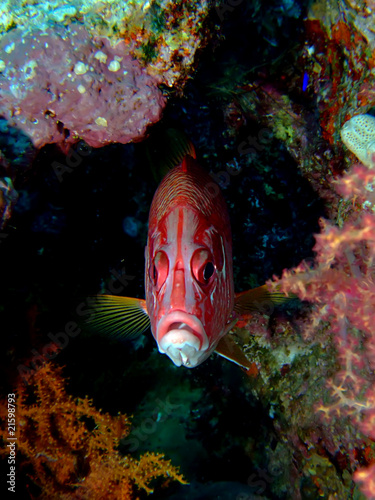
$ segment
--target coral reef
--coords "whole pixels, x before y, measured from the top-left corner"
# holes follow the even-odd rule
[[[124,495],[147,495],[150,481],[142,485],[135,463],[143,465],[151,482],[151,470],[160,459],[146,452],[162,450],[184,469],[198,493],[232,490],[247,498],[327,498],[339,500],[374,496],[374,356],[371,317],[374,306],[374,175],[365,157],[340,179],[353,160],[339,139],[343,125],[353,143],[353,125],[374,106],[374,62],[370,23],[366,32],[360,26],[374,18],[368,2],[326,1],[217,2],[212,14],[220,34],[209,54],[202,53],[197,73],[184,87],[184,98],[158,84],[181,88],[192,66],[195,50],[206,40],[205,20],[209,2],[134,2],[73,0],[68,6],[54,0],[46,4],[2,1],[0,102],[9,125],[1,119],[2,178],[14,178],[9,169],[22,170],[28,134],[38,146],[53,141],[65,148],[83,138],[93,146],[142,138],[149,122],[157,120],[169,94],[162,126],[180,123],[197,147],[203,164],[220,177],[231,213],[234,242],[236,289],[246,290],[288,267],[279,283],[305,300],[276,310],[266,305],[263,314],[243,319],[234,334],[253,365],[247,374],[214,357],[195,372],[177,374],[161,360],[145,337],[143,349],[90,338],[90,357],[83,333],[58,352],[59,360],[68,366],[75,389],[94,398],[100,406],[135,415],[131,432],[123,420],[125,440],[119,445],[143,454],[139,460],[120,455],[104,431],[103,414],[82,400],[64,403],[75,435],[82,436],[82,447],[51,428],[62,422],[47,411],[46,426],[66,460],[65,470],[47,442],[38,437],[39,449],[19,450],[32,489],[39,493],[36,465],[47,488],[55,488],[57,474],[68,474],[67,488],[60,495],[95,498],[98,487],[118,492],[123,477]],[[52,147],[41,150],[31,184],[14,184],[20,196],[8,237],[1,246],[3,262],[2,328],[12,362],[48,345],[48,332],[60,332],[74,316],[75,305],[67,304],[109,285],[127,296],[143,296],[143,251],[149,205],[154,189],[142,143],[98,149],[80,159],[79,168],[65,169],[60,176],[52,165],[66,163],[64,155]],[[25,396],[24,429],[30,429],[37,397],[34,388],[21,389]],[[294,266],[309,256],[324,204],[324,218],[315,244],[317,257]],[[103,443],[113,460],[92,445],[93,453],[86,458],[89,443]],[[193,497],[196,492],[182,486],[173,498]],[[49,50],[53,55],[54,74],[49,74]],[[368,156],[369,144],[356,143]],[[117,430],[117,418],[110,417],[110,427]],[[11,139],[15,149],[6,146],[4,136]],[[141,99],[147,90],[150,104]],[[51,86],[38,85],[43,77]],[[109,475],[108,463],[118,476]],[[0,193],[9,196],[5,183]],[[20,52],[28,44],[28,57]],[[26,134],[11,135],[17,128]]]
[[[81,138],[95,148],[111,142],[125,143],[143,138],[148,125],[158,121],[166,101],[158,85],[162,83],[171,86],[185,79],[193,63],[196,50],[205,39],[207,31],[201,28],[209,8],[207,1],[195,2],[113,2],[79,1],[67,5],[63,2],[49,2],[47,10],[34,6],[34,2],[19,2],[8,10],[8,1],[2,2],[1,11],[4,29],[0,39],[0,114],[32,139],[33,144],[37,149],[48,143],[59,143],[65,147]]]
[[[375,338],[373,326],[373,317],[375,309],[375,197],[374,193],[375,169],[357,165],[336,183],[337,192],[355,204],[355,209],[348,210],[340,228],[327,221],[322,221],[322,232],[317,235],[314,250],[317,254],[313,266],[303,263],[295,269],[284,271],[282,278],[276,280],[271,286],[280,286],[287,293],[295,293],[303,300],[313,303],[314,307],[308,319],[310,325],[303,328],[304,338],[318,340],[323,345],[333,345],[339,369],[330,375],[327,385],[330,395],[324,397],[316,408],[330,425],[344,421],[348,423],[347,432],[335,435],[335,452],[345,450],[353,471],[362,465],[358,458],[358,449],[375,448],[374,442],[375,386]],[[374,458],[367,458],[370,468],[356,470],[354,478],[363,484],[361,489],[370,499],[375,497],[375,475]],[[349,431],[352,435],[352,442],[348,441]],[[359,447],[361,438],[364,444]]]
[[[322,324],[320,330],[309,337],[308,332],[312,330],[313,320],[308,313],[295,310],[293,316],[265,308],[263,315],[250,318],[234,334],[249,360],[253,362],[253,368],[249,371],[248,390],[265,408],[272,423],[272,434],[276,435],[275,445],[270,444],[266,445],[264,462],[269,471],[275,471],[269,475],[269,487],[276,498],[316,498],[320,496],[324,498],[351,498],[349,491],[354,489],[351,477],[356,467],[363,463],[364,447],[364,437],[358,436],[358,431],[343,413],[342,418],[321,419],[318,409],[321,401],[327,397],[326,381],[335,374],[336,364],[335,352],[327,323]],[[249,443],[247,452],[254,456],[255,444]]]
[[[335,210],[337,203],[330,182],[333,175],[333,167],[326,159],[327,155],[332,154],[328,150],[322,139],[316,117],[308,108],[295,101],[286,93],[273,84],[257,81],[242,85],[237,98],[242,114],[248,119],[260,121],[263,127],[264,143],[269,142],[272,137],[283,143],[286,149],[301,171],[321,197],[326,200],[327,204],[332,204],[331,211]],[[245,154],[254,150],[254,145],[259,151],[264,145],[249,144],[245,142],[240,150]]]
[[[256,66],[247,71],[242,67],[231,75],[231,80],[219,82],[226,91],[228,123],[235,123],[237,136],[251,122],[261,124],[267,131],[268,137],[272,136],[281,141],[313,188],[325,202],[327,214],[331,220],[335,220],[340,209],[340,201],[331,181],[341,175],[345,167],[350,165],[352,158],[346,155],[340,137],[341,127],[352,117],[369,113],[375,104],[374,78],[375,52],[373,30],[375,12],[370,2],[356,2],[315,0],[306,4],[306,16],[303,22],[302,43],[294,39],[294,44],[281,55],[276,54],[268,64]],[[253,142],[243,147],[239,144],[244,155],[249,151],[261,151],[262,145]],[[272,22],[268,17],[266,25]],[[278,43],[283,39],[280,35]]]
[[[342,156],[339,142],[339,132],[343,124],[354,115],[367,113],[375,103],[374,85],[375,47],[375,40],[373,30],[375,13],[370,2],[361,2],[341,0],[337,2],[327,2],[320,0],[310,3],[306,25],[309,45],[306,49],[305,63],[318,102],[323,136],[333,147],[336,154]]]
[[[360,489],[370,499],[374,499],[375,443],[374,426],[375,404],[375,360],[373,318],[375,307],[375,193],[375,171],[357,164],[334,185],[337,193],[344,198],[340,214],[340,226],[321,219],[321,233],[315,236],[316,259],[302,262],[297,268],[285,270],[281,279],[275,277],[269,284],[271,288],[281,287],[286,294],[295,293],[305,304],[276,312],[273,305],[265,303],[262,314],[243,319],[234,335],[253,366],[249,373],[249,391],[268,409],[277,437],[277,447],[266,450],[268,464],[277,464],[285,473],[269,474],[269,486],[278,499],[281,491],[286,498],[357,498]]]
[[[158,120],[165,101],[155,82],[132,57],[124,40],[113,48],[105,38],[92,40],[84,27],[74,25],[68,28],[56,28],[37,35],[25,35],[22,42],[29,47],[27,54],[19,41],[17,31],[13,31],[0,41],[0,58],[4,59],[7,47],[12,46],[0,79],[0,102],[1,112],[11,125],[20,129],[31,138],[34,147],[39,148],[48,143],[64,143],[65,147],[82,137],[90,146],[98,147],[110,142],[128,142],[144,135],[147,125]]]
[[[87,498],[96,499],[131,499],[136,489],[142,489],[149,493],[153,491],[150,484],[154,478],[163,477],[186,484],[176,468],[160,454],[146,453],[137,460],[128,456],[122,456],[117,450],[120,438],[126,436],[130,429],[129,419],[124,415],[111,416],[95,409],[91,400],[71,397],[67,394],[64,387],[65,383],[60,369],[48,363],[42,366],[31,376],[18,383],[16,394],[17,444],[17,461],[29,478],[28,487],[34,498],[83,499]],[[6,418],[6,405],[2,405],[0,414],[3,424]],[[1,436],[5,443],[5,423]]]
[[[159,82],[171,86],[188,72],[194,60],[195,52],[208,34],[203,24],[213,3],[207,0],[196,0],[189,2],[166,0],[159,1],[137,0],[104,0],[72,0],[68,5],[62,0],[51,0],[44,4],[36,6],[34,0],[14,1],[9,9],[9,0],[1,0],[0,5],[1,33],[6,39],[8,31],[18,29],[18,36],[38,32],[42,33],[52,27],[74,25],[78,22],[85,27],[92,39],[102,36],[110,40],[113,46],[122,40],[136,42],[132,47],[132,54],[147,62],[147,70],[157,76]]]

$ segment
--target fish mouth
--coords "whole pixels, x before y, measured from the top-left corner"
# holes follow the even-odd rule
[[[196,316],[180,311],[175,311],[161,318],[157,327],[156,341],[160,352],[167,354],[176,366],[184,366],[190,368],[197,366],[209,356],[210,352],[208,349],[209,343],[207,335],[201,322]]]

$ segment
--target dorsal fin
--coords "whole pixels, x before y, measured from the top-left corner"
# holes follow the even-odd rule
[[[171,128],[166,131],[167,142],[166,145],[169,149],[168,158],[165,159],[169,161],[170,169],[180,164],[186,155],[189,155],[195,159],[196,159],[196,154],[195,149],[193,144],[190,140],[185,133],[180,130]]]
[[[185,133],[180,130],[172,128],[162,129],[154,134],[150,138],[146,143],[146,154],[155,179],[159,182],[168,172],[176,166],[182,163],[185,156],[189,155],[195,159],[196,158],[196,154],[194,146]]]

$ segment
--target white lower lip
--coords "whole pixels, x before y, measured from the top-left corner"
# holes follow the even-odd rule
[[[195,336],[186,330],[170,330],[164,337],[159,347],[159,351],[168,355],[176,366],[180,366],[182,365],[188,368],[194,368],[202,362],[209,356],[210,352],[209,350],[201,351],[199,348],[200,340]]]

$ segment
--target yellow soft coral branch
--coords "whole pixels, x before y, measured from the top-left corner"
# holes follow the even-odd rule
[[[61,369],[49,363],[39,369],[33,376],[28,387],[20,381],[16,390],[17,396],[17,451],[20,465],[22,459],[30,478],[41,490],[39,498],[79,499],[88,498],[95,500],[103,499],[103,491],[106,499],[132,499],[134,488],[143,489],[149,494],[153,491],[150,484],[153,479],[161,476],[186,484],[176,468],[160,454],[147,453],[136,460],[128,456],[123,456],[116,450],[120,439],[129,433],[130,423],[127,416],[120,414],[114,417],[97,410],[90,399],[73,398],[66,393]],[[6,442],[6,405],[0,408],[1,429],[0,436]]]

